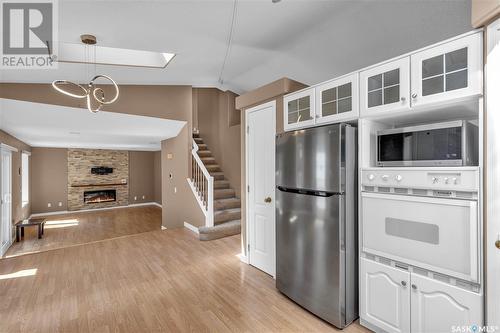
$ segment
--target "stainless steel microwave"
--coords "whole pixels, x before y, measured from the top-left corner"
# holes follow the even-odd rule
[[[454,121],[391,129],[378,131],[377,136],[377,166],[473,166],[478,165],[478,126],[469,121],[463,120]]]

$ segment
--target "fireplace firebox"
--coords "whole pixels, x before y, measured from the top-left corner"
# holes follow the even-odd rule
[[[84,194],[84,203],[88,204],[97,203],[111,202],[116,201],[116,190],[95,190],[93,191],[85,191]]]

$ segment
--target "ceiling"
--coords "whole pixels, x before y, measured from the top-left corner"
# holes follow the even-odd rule
[[[94,114],[85,109],[66,107],[5,99],[0,99],[0,128],[20,140],[33,147],[82,148],[153,151],[161,149],[161,141],[178,135],[180,131],[187,122],[102,111]]]
[[[289,77],[307,84],[314,84],[416,49],[470,30],[470,0],[330,0],[283,0],[275,5],[269,0],[237,0],[232,41],[222,73],[222,85],[219,81],[226,54],[235,0],[127,1],[84,1],[60,0],[59,5],[59,41],[77,43],[81,33],[92,33],[97,36],[99,45],[104,46],[164,52],[176,52],[176,56],[166,69],[156,69],[97,66],[97,72],[111,76],[120,84],[183,84],[197,86],[213,86],[241,93],[283,77]],[[60,64],[58,70],[5,70],[0,73],[0,82],[50,82],[56,79],[65,79],[83,82],[88,81],[83,64]]]

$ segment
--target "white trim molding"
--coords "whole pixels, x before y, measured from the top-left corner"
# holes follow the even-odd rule
[[[199,234],[199,232],[198,227],[192,225],[192,224],[185,222],[184,223],[184,227],[197,234]]]
[[[242,262],[246,264],[249,264],[249,260],[247,256],[243,253],[238,254],[237,256],[240,260]]]
[[[12,146],[2,143],[0,143],[0,148],[6,150],[8,150],[12,152],[18,152],[18,149]]]
[[[34,213],[29,216],[29,218],[48,216],[59,215],[71,214],[83,212],[87,212],[100,211],[111,210],[115,209],[130,208],[142,206],[159,206],[161,209],[161,205],[155,202],[146,202],[148,203],[143,203],[131,204],[123,206],[109,207],[78,210],[70,211],[66,210],[62,211],[58,211],[42,213]]]

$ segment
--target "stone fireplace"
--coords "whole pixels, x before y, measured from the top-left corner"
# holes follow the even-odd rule
[[[101,150],[95,149],[68,149],[68,210],[76,210],[98,208],[103,208],[128,205],[129,187],[129,158],[128,151]],[[96,170],[108,170],[108,172],[96,172]]]

